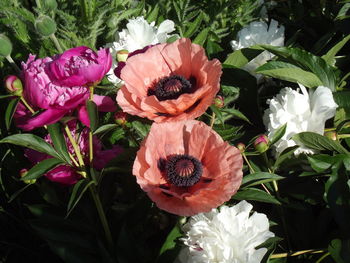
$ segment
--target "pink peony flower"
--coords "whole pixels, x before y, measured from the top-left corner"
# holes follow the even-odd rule
[[[109,70],[112,64],[112,58],[109,52],[109,49],[100,49],[97,53],[89,48],[84,46],[73,48],[66,51],[60,55],[54,57],[52,63],[50,63],[50,71],[55,82],[60,85],[64,85],[70,87],[75,86],[92,85],[101,81],[101,80]]]
[[[35,128],[54,123],[58,121],[63,117],[75,109],[79,112],[79,117],[85,125],[89,126],[89,119],[86,110],[80,108],[85,108],[85,102],[89,96],[89,91],[88,87],[81,85],[74,85],[70,86],[58,82],[57,78],[53,78],[52,70],[54,62],[58,65],[56,61],[49,57],[37,60],[35,56],[30,55],[26,63],[22,63],[22,76],[25,86],[23,95],[27,102],[36,110],[45,110],[32,117],[31,113],[27,112],[23,105],[18,106],[14,117],[18,127],[27,130],[31,130]],[[98,106],[100,111],[116,111],[115,104],[111,98],[103,96],[94,95],[94,101]],[[68,66],[72,67],[71,71],[77,70],[75,64],[64,65],[67,70]],[[105,65],[107,69],[111,66]],[[100,78],[94,81],[100,80]]]
[[[94,156],[93,165],[97,170],[101,170],[106,166],[108,162],[119,154],[123,151],[122,147],[115,145],[112,149],[104,150],[102,149],[102,145],[98,138],[94,136],[93,140],[93,144]],[[76,183],[81,177],[75,168],[68,165],[59,165],[44,175],[51,181],[56,182],[67,185],[71,185]],[[77,133],[77,121],[69,121],[68,126],[72,135],[77,141],[83,159],[86,164],[89,162],[89,136],[88,138],[89,131],[87,128],[83,129],[80,133]],[[36,151],[31,149],[26,149],[25,152],[26,157],[35,165],[37,163],[45,159],[51,158],[50,156]],[[72,156],[76,158],[74,149],[66,134],[64,134],[66,141],[68,151]],[[45,140],[52,145],[52,141],[50,135],[46,135]]]

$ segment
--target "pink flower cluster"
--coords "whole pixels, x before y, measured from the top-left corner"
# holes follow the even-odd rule
[[[111,67],[112,59],[108,49],[100,49],[97,53],[90,49],[82,46],[70,49],[60,55],[36,60],[36,56],[30,55],[26,63],[22,63],[22,77],[25,87],[23,93],[24,98],[33,109],[40,112],[34,116],[20,103],[14,116],[17,126],[25,130],[30,130],[57,122],[64,116],[70,114],[76,109],[80,120],[89,127],[89,120],[85,106],[85,102],[89,96],[89,86],[100,82],[101,80]],[[116,109],[114,101],[108,97],[95,95],[94,100],[100,111],[113,111]]]

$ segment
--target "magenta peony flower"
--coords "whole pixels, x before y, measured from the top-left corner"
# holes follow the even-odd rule
[[[52,63],[50,63],[50,71],[53,78],[57,84],[71,87],[75,86],[92,85],[101,81],[101,80],[109,70],[112,64],[112,58],[109,49],[100,49],[97,53],[85,46],[82,46],[73,48],[66,51],[60,55],[54,57]]]
[[[67,185],[71,185],[76,183],[82,176],[77,172],[75,168],[68,165],[59,165],[44,175],[51,181],[56,182]],[[112,149],[106,150],[102,150],[102,145],[98,138],[94,136],[93,141],[93,145],[94,155],[93,166],[98,170],[103,169],[109,161],[115,157],[123,151],[122,147],[116,145]],[[68,125],[73,137],[77,140],[80,151],[84,161],[87,164],[89,161],[89,136],[88,138],[89,131],[87,128],[83,129],[80,133],[77,133],[77,121],[70,121]],[[26,157],[35,165],[37,163],[45,159],[51,158],[50,156],[36,151],[31,149],[26,149],[25,152]],[[72,156],[76,158],[74,149],[66,134],[64,134],[66,141],[68,151]],[[45,140],[52,145],[52,141],[50,135],[46,135]]]
[[[45,110],[33,117],[31,113],[27,112],[24,107],[18,106],[14,117],[18,127],[27,130],[31,130],[35,128],[54,123],[58,121],[63,117],[75,109],[79,112],[79,117],[85,125],[89,126],[89,119],[86,110],[84,110],[85,102],[89,96],[89,91],[88,87],[81,85],[75,85],[71,86],[60,83],[54,77],[51,71],[53,64],[58,62],[49,57],[41,59],[35,59],[35,56],[30,55],[26,63],[22,63],[22,76],[25,86],[23,95],[27,102],[36,110]],[[115,102],[109,97],[94,95],[94,101],[98,106],[100,111],[116,111]],[[77,65],[64,65],[67,71],[69,66],[73,67],[70,71],[76,70]],[[107,71],[110,66],[106,65]]]

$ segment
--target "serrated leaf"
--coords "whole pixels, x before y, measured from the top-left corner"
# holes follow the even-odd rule
[[[159,6],[157,3],[152,10],[148,15],[146,19],[148,19],[146,20],[150,23],[157,20],[158,15],[159,11]]]
[[[82,197],[83,195],[90,186],[90,185],[94,184],[94,181],[90,181],[86,179],[82,179],[84,180],[79,180],[74,186],[68,203],[67,208],[67,213],[65,217],[65,218],[69,218],[68,217],[74,209]]]
[[[63,162],[63,161],[59,159],[53,158],[49,158],[51,159],[46,159],[38,163],[29,170],[26,175],[21,178],[22,181],[29,180],[37,179],[57,166],[64,163]]]
[[[19,101],[19,99],[14,99],[10,101],[6,109],[5,114],[5,121],[6,129],[9,130],[10,128],[13,116]]]
[[[293,136],[292,138],[297,144],[305,146],[305,147],[313,149],[322,151],[323,150],[337,151],[339,153],[349,154],[349,153],[339,142],[329,139],[329,138],[316,133],[310,132],[303,132]]]
[[[97,106],[93,101],[89,100],[87,100],[86,103],[86,107],[88,112],[90,123],[90,128],[93,133],[98,127],[99,119],[98,113]]]
[[[310,88],[315,87],[322,85],[322,83],[318,77],[313,73],[304,70],[292,64],[280,61],[270,61],[259,67],[255,71],[256,73],[266,75],[271,77],[280,79],[296,83],[299,83],[305,86]]]
[[[0,143],[9,143],[28,148],[35,150],[42,153],[45,153],[51,156],[59,159],[61,158],[58,153],[54,150],[54,148],[43,139],[35,135],[31,134],[27,134],[23,133],[25,134],[17,134],[6,137],[0,141]]]
[[[280,180],[285,178],[283,177],[275,174],[264,172],[257,172],[259,173],[254,173],[244,176],[242,181],[241,188],[241,189],[245,187],[257,185],[265,183]]]
[[[206,28],[204,28],[196,37],[193,41],[193,43],[203,46],[205,42],[207,39],[208,33],[210,32],[210,28],[208,27]]]
[[[132,126],[141,137],[144,138],[148,134],[150,127],[148,125],[141,123],[143,122],[137,121],[133,121],[132,124]]]
[[[47,127],[49,133],[55,149],[69,165],[71,162],[70,156],[69,156],[65,138],[62,131],[60,123],[57,123],[49,125]]]
[[[203,15],[204,14],[200,13],[195,20],[191,23],[190,24],[187,30],[184,34],[184,37],[189,38],[199,29],[203,19]]]
[[[211,109],[214,114],[215,112],[216,117],[218,118],[222,125],[224,125],[224,120],[221,112],[219,108],[214,105],[211,105],[210,108]]]
[[[281,204],[274,196],[267,193],[266,192],[256,188],[245,188],[245,189],[238,191],[232,198],[236,200],[250,200],[263,202],[268,203],[276,204],[280,205]]]
[[[252,46],[252,47],[240,49],[241,50],[237,50],[230,54],[224,62],[223,65],[226,66],[231,66],[235,67],[240,68],[244,66],[250,61],[256,57],[264,51],[264,50],[260,48],[257,46]]]

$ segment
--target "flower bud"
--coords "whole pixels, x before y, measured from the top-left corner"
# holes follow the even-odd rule
[[[117,124],[123,126],[127,123],[127,113],[120,111],[121,112],[116,112],[114,115],[114,119]]]
[[[8,92],[13,95],[16,96],[22,96],[23,90],[23,86],[21,81],[17,76],[11,75],[7,77],[6,77],[5,81],[5,85]]]
[[[334,131],[328,131],[324,133],[324,137],[325,136],[332,140],[336,141],[338,138],[337,133]]]
[[[25,169],[21,169],[20,172],[20,176],[21,178],[25,176],[28,172],[28,170],[24,168]],[[32,179],[30,180],[24,180],[23,182],[27,184],[34,184],[36,181],[36,179]]]
[[[45,15],[40,15],[36,20],[34,24],[36,31],[41,35],[45,37],[47,37],[55,33],[57,29],[55,21],[49,17]]]
[[[44,2],[43,0],[43,4],[42,2],[44,9],[45,9],[49,11],[53,11],[57,9],[57,4],[56,0],[45,0]]]
[[[224,98],[222,96],[218,95],[214,98],[213,103],[214,105],[219,108],[223,108],[224,106]]]
[[[129,54],[128,50],[122,49],[124,50],[120,50],[117,52],[117,56],[116,58],[118,62],[126,62],[127,59]]]
[[[237,147],[240,151],[241,153],[244,152],[246,147],[245,144],[241,143],[239,143],[238,142]]]
[[[12,44],[9,38],[3,34],[0,34],[0,55],[6,57],[10,55],[12,51]]]
[[[269,140],[267,136],[263,134],[257,137],[254,142],[254,146],[255,150],[261,153],[265,152],[269,147]]]

